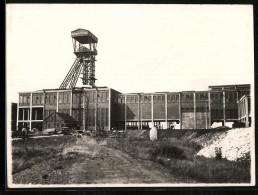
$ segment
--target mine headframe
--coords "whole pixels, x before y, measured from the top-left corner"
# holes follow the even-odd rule
[[[74,51],[76,58],[73,64],[65,78],[59,88],[60,89],[73,88],[75,87],[78,80],[80,74],[82,74],[82,77],[81,77],[83,85],[87,87],[95,87],[95,64],[97,52],[97,48],[98,38],[94,35],[88,30],[80,29],[78,29],[71,32],[72,39]]]

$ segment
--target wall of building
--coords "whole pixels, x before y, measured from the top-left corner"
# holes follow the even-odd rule
[[[11,103],[11,130],[14,131],[16,130],[17,118],[17,103]]]
[[[245,124],[246,128],[247,127],[251,126],[252,121],[251,120],[251,105],[250,96],[246,95],[244,95],[238,102],[238,121]]]
[[[85,107],[86,111],[85,115],[86,123],[86,129],[96,130],[95,129],[96,125],[100,127],[105,130],[108,130],[109,128],[110,119],[109,114],[109,108],[110,100],[109,89],[99,89],[98,91],[94,90],[87,90],[84,92],[85,98]]]
[[[180,107],[179,106],[179,93],[169,93],[167,96],[167,116],[168,120],[178,120],[180,119],[179,112]]]
[[[237,108],[243,104],[238,102],[243,94],[250,94],[250,85],[241,85],[240,87],[234,86],[211,86],[209,91],[191,91],[181,92],[155,93],[123,94],[110,88],[88,89],[84,89],[79,88],[74,90],[47,90],[40,92],[24,93],[20,93],[19,98],[17,122],[19,129],[22,125],[37,126],[45,118],[55,111],[63,113],[69,114],[80,123],[81,128],[94,129],[98,126],[107,130],[118,125],[122,125],[125,129],[128,124],[135,126],[147,126],[151,127],[152,124],[159,125],[162,123],[163,128],[168,128],[172,122],[180,122],[179,127],[183,129],[199,129],[210,128],[213,122],[222,122],[222,123],[239,121],[239,115],[245,115]],[[248,108],[250,111],[250,103],[247,103]]]
[[[151,95],[144,95],[139,98],[141,99],[140,106],[140,117],[142,120],[146,120],[151,121],[152,117],[152,108],[151,97],[152,99]],[[127,103],[128,106],[131,103]],[[164,110],[163,111],[164,113]],[[155,117],[155,114],[154,115]]]
[[[126,107],[126,111],[127,121],[138,121],[139,115],[139,108],[138,95],[127,95]],[[143,107],[143,117],[147,118],[148,116],[148,111],[149,113],[148,106],[148,105],[144,106]]]

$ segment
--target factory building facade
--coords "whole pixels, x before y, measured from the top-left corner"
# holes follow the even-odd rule
[[[209,86],[209,90],[205,91],[160,92],[156,93],[121,93],[111,88],[104,87],[92,88],[54,89],[48,89],[30,92],[23,92],[19,93],[19,100],[17,112],[17,129],[20,130],[25,126],[31,129],[36,128],[40,130],[44,128],[53,128],[51,121],[44,121],[54,112],[68,114],[76,120],[81,129],[86,129],[95,130],[99,128],[106,130],[111,130],[112,128],[129,129],[143,129],[155,126],[166,129],[175,127],[179,129],[209,129],[214,122],[221,122],[221,125],[226,125],[227,122],[240,123],[251,126],[250,105],[250,84],[236,85]]]

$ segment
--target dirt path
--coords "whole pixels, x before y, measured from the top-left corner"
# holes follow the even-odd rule
[[[93,184],[110,183],[117,184],[140,183],[179,183],[180,181],[172,176],[167,169],[160,165],[149,161],[133,158],[129,155],[121,151],[106,147],[106,140],[98,143],[93,139],[87,137],[83,137],[78,139],[75,145],[69,148],[64,148],[60,154],[54,158],[40,162],[29,169],[27,169],[18,173],[13,176],[13,183],[52,184]]]

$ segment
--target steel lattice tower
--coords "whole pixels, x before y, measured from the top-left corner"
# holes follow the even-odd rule
[[[73,64],[65,78],[59,88],[60,89],[73,88],[75,87],[79,77],[79,76],[82,71],[82,82],[84,86],[91,87],[95,87],[95,64],[97,52],[96,47],[99,39],[88,30],[80,29],[78,29],[71,32],[72,39],[74,51],[74,53],[76,56],[75,62]]]

